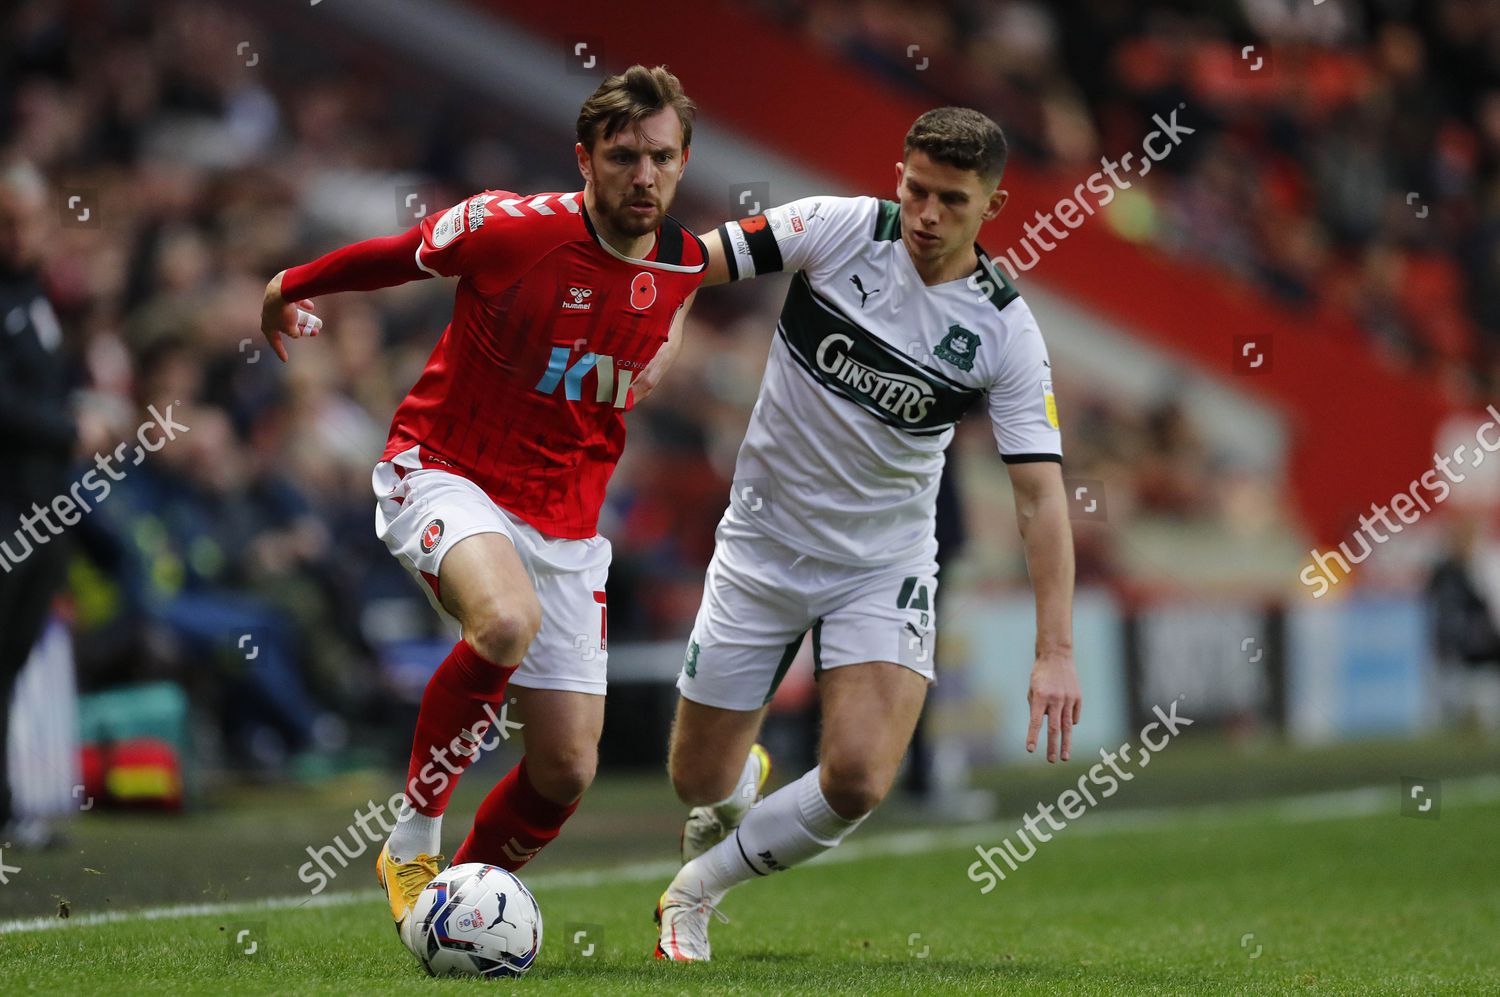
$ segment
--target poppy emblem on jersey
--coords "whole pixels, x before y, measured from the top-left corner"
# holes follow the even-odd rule
[[[424,553],[431,554],[441,542],[445,523],[440,519],[433,519],[424,529],[421,535],[421,547]]]
[[[741,219],[737,222],[742,232],[749,234],[760,231],[766,228],[768,223],[765,214],[760,214]]]
[[[959,325],[955,324],[949,327],[948,333],[934,351],[935,356],[965,371],[972,370],[979,343],[979,336]]]
[[[646,310],[656,300],[657,292],[654,276],[650,272],[642,271],[631,280],[631,308],[638,310]]]
[[[579,311],[590,310],[592,303],[590,299],[594,292],[591,288],[574,286],[569,286],[568,295],[572,300],[564,300],[562,306],[563,310],[575,310]]]

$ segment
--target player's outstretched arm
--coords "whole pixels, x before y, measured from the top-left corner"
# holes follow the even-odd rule
[[[1036,602],[1036,656],[1028,692],[1030,715],[1026,747],[1028,752],[1035,751],[1044,717],[1048,726],[1046,759],[1051,762],[1070,759],[1072,727],[1080,720],[1081,694],[1073,657],[1071,618],[1074,577],[1074,557],[1065,491],[1059,464],[1050,460],[1007,465],[1013,489],[1018,522]]]
[[[399,235],[368,240],[337,249],[314,261],[280,272],[268,283],[263,301],[261,329],[271,347],[284,363],[288,358],[282,336],[293,338],[317,335],[323,321],[312,313],[314,306],[312,298],[325,294],[346,291],[372,290],[428,278],[433,275],[417,265],[416,254],[423,241],[419,225]]]
[[[652,392],[665,376],[680,351],[686,319],[698,292],[694,290],[685,300],[674,316],[667,340],[633,383],[631,389],[634,401],[637,405]]]

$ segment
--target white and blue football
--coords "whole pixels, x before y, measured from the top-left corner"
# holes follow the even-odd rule
[[[542,916],[533,895],[515,875],[494,865],[470,863],[449,867],[427,885],[417,899],[405,935],[406,943],[432,976],[518,977],[529,971],[542,943]]]

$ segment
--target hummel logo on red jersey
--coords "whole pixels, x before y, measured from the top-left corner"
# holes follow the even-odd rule
[[[590,310],[592,302],[588,300],[594,292],[589,287],[568,287],[568,292],[573,300],[563,302],[562,306],[563,310]]]

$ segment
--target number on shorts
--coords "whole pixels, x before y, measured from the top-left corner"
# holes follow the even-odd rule
[[[903,582],[897,598],[897,609],[912,609],[920,611],[920,624],[925,627],[929,625],[930,617],[929,612],[931,608],[929,585],[917,576],[909,576]]]

